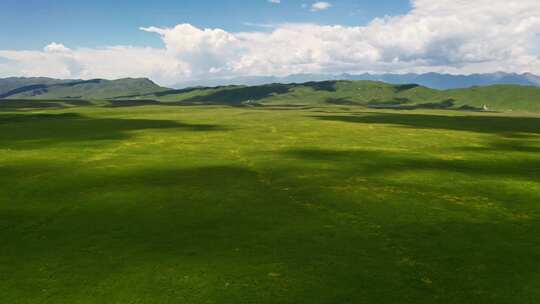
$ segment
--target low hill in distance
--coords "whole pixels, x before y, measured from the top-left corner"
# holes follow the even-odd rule
[[[65,80],[57,79],[42,77],[33,77],[29,78],[23,77],[11,77],[9,78],[0,79],[0,96],[4,96],[7,97],[9,92],[13,91],[20,88],[32,86],[48,86],[52,85],[72,82],[81,80]]]
[[[131,96],[135,96],[167,90],[167,89],[159,86],[150,80],[145,78],[127,78],[115,80],[94,79],[92,80],[58,80],[46,78],[8,78],[0,80],[0,98],[9,99],[101,99]]]

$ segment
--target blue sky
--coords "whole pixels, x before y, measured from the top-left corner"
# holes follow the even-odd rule
[[[364,25],[374,18],[379,16],[405,14],[410,8],[409,0],[334,0],[330,9],[313,13],[308,7],[317,1],[295,0],[281,0],[281,4],[273,4],[266,0],[222,0],[218,1],[198,0],[95,0],[91,1],[81,0],[2,0],[0,15],[0,49],[23,50],[40,49],[52,41],[59,41],[71,47],[92,47],[110,45],[141,45],[158,47],[161,43],[160,37],[139,31],[139,27],[149,26],[170,27],[180,23],[189,23],[195,26],[205,28],[221,28],[231,32],[259,30],[247,24],[309,23],[353,25]]]

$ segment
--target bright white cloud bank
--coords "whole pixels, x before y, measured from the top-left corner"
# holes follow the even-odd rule
[[[368,26],[351,27],[343,26],[326,26],[311,24],[285,24],[277,26],[268,32],[253,32],[233,33],[218,29],[200,29],[188,24],[180,24],[173,28],[148,27],[141,30],[162,36],[165,48],[119,46],[71,49],[59,43],[52,43],[40,51],[14,51],[0,50],[0,76],[46,76],[64,78],[94,78],[149,77],[163,84],[171,84],[186,80],[193,79],[255,75],[283,75],[297,73],[388,72],[425,72],[430,71],[456,73],[488,72],[499,71],[540,73],[540,0],[414,0],[412,10],[406,15],[374,19]]]

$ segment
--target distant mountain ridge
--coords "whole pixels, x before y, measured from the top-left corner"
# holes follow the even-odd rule
[[[459,75],[434,73],[414,74],[416,73],[400,74],[372,74],[368,73],[360,74],[344,74],[336,75],[314,74],[296,74],[282,77],[270,76],[251,76],[221,79],[206,79],[194,81],[182,82],[172,86],[179,89],[193,87],[211,87],[229,85],[246,85],[250,86],[277,83],[285,84],[332,80],[365,80],[380,81],[392,84],[417,84],[435,89],[443,90],[450,89],[467,88],[475,86],[486,86],[504,84],[508,84],[540,87],[540,76],[529,73],[522,74],[498,72],[498,73]]]
[[[163,91],[168,89],[158,85],[146,78],[127,78],[115,80],[96,79],[88,80],[63,80],[37,77],[39,78],[10,78],[0,79],[0,99],[23,99],[27,98],[38,99],[87,99],[112,98],[130,96],[136,96]]]

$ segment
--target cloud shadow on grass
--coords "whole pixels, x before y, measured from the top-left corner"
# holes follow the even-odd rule
[[[121,140],[129,138],[132,131],[151,129],[176,129],[186,131],[199,132],[226,131],[225,127],[209,124],[191,124],[170,120],[132,119],[106,118],[96,118],[84,116],[76,113],[46,114],[0,114],[0,146],[12,148],[39,148],[44,146],[72,142],[102,141],[111,140]]]
[[[313,116],[314,118],[327,121],[334,121],[365,124],[379,124],[396,125],[420,129],[437,129],[483,133],[511,135],[522,133],[540,134],[540,118],[532,117],[487,116],[455,116],[401,113],[365,113],[354,115],[325,115]]]
[[[415,172],[429,171],[452,172],[462,174],[469,176],[490,177],[496,176],[514,178],[534,182],[540,182],[540,174],[538,174],[538,168],[540,168],[540,159],[521,159],[509,161],[504,161],[487,159],[461,160],[449,160],[426,157],[421,157],[415,154],[397,153],[390,153],[382,151],[359,150],[351,151],[346,151],[323,149],[297,149],[284,152],[285,155],[306,160],[334,163],[342,170],[354,170],[361,174],[368,176],[381,176],[388,173],[397,172]]]
[[[70,107],[89,106],[93,104],[90,101],[82,100],[31,100],[3,99],[5,100],[0,99],[0,112],[21,112],[35,110],[58,109],[62,109]]]
[[[518,138],[518,139],[510,137],[496,140],[492,140],[482,146],[467,147],[463,147],[456,149],[461,151],[470,152],[477,152],[481,153],[490,152],[498,152],[525,153],[540,153],[540,138],[535,139],[535,137],[529,138]]]
[[[139,298],[149,294],[156,300],[175,300],[249,302],[274,302],[274,293],[295,301],[330,302],[338,297],[356,302],[365,301],[396,303],[405,297],[430,300],[435,297],[453,302],[484,299],[486,293],[495,298],[511,300],[523,292],[536,276],[540,248],[533,243],[534,235],[540,232],[538,222],[525,227],[506,222],[445,221],[444,216],[430,221],[408,221],[411,211],[407,204],[394,211],[383,200],[367,209],[357,208],[358,203],[318,186],[341,185],[340,178],[360,174],[376,174],[376,167],[387,161],[386,171],[397,169],[400,163],[407,170],[422,163],[399,155],[383,156],[371,161],[375,153],[325,150],[289,150],[283,154],[308,161],[324,161],[338,164],[332,177],[310,179],[312,192],[298,192],[304,185],[293,177],[300,171],[309,174],[319,171],[302,161],[293,167],[273,167],[269,183],[259,181],[260,172],[239,166],[210,166],[187,168],[144,167],[128,171],[101,170],[83,166],[75,173],[61,162],[53,166],[49,163],[13,164],[3,168],[9,175],[0,175],[0,181],[10,183],[6,190],[17,200],[18,206],[0,205],[0,239],[3,246],[1,254],[0,288],[10,286],[8,296],[24,294],[27,299],[72,300],[78,296],[95,300],[113,293],[127,292]],[[39,186],[16,184],[26,178],[47,172]],[[313,209],[303,204],[318,200],[326,209]],[[286,191],[271,179],[288,183],[291,188]],[[424,160],[426,167],[442,170],[440,166]],[[89,294],[87,286],[100,286],[100,290]],[[422,280],[433,280],[433,289],[426,287]],[[280,283],[283,278],[289,287],[285,290]],[[176,293],[163,293],[162,289],[174,289]],[[359,220],[359,224],[348,223],[347,219]],[[268,273],[279,273],[277,280]],[[229,282],[228,291],[220,288]],[[390,199],[401,199],[398,194]]]

